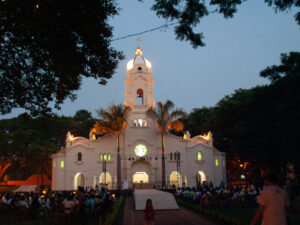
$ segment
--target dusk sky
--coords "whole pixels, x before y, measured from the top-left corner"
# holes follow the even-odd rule
[[[294,20],[294,16],[297,11],[293,9],[287,12],[276,14],[273,8],[267,6],[264,1],[245,1],[232,19],[224,19],[219,13],[212,14],[202,20],[195,30],[204,33],[206,46],[195,49],[188,42],[176,40],[172,27],[155,31],[141,35],[111,42],[112,46],[122,51],[126,57],[119,65],[113,78],[109,80],[106,86],[99,86],[97,80],[91,79],[84,79],[80,90],[76,92],[78,98],[73,102],[66,100],[60,111],[53,110],[60,115],[73,116],[77,110],[85,109],[91,112],[96,116],[95,109],[105,108],[112,103],[124,103],[125,93],[124,81],[126,73],[126,63],[134,56],[138,38],[143,39],[140,45],[143,52],[143,56],[152,63],[154,83],[154,98],[156,102],[168,99],[172,100],[176,107],[185,109],[188,113],[194,108],[213,106],[226,95],[232,94],[238,88],[248,88],[268,83],[266,79],[259,77],[259,72],[268,66],[280,63],[280,53],[287,53],[291,51],[300,51],[300,28]],[[114,39],[164,25],[166,21],[156,16],[154,11],[149,10],[153,1],[139,2],[135,0],[119,1],[120,14],[111,19],[111,24],[114,28]],[[8,118],[16,116],[25,111],[21,110],[13,110],[13,112],[0,118]]]

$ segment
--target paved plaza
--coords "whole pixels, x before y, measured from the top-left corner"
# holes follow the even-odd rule
[[[179,210],[168,210],[156,211],[155,218],[155,225],[216,225],[216,224],[208,220],[193,212],[188,210],[181,207],[180,206]],[[125,208],[123,221],[123,225],[143,225],[144,223],[144,218],[143,211],[136,211],[134,206],[134,202],[133,198],[127,198]]]

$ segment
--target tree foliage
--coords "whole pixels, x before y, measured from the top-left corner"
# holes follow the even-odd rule
[[[117,180],[118,190],[121,190],[121,167],[120,146],[120,134],[122,130],[126,127],[126,121],[128,109],[129,111],[131,107],[121,105],[111,105],[107,110],[103,109],[101,109],[97,111],[99,116],[100,116],[100,120],[97,121],[92,131],[95,133],[100,134],[106,134],[110,133],[115,135],[117,139]]]
[[[185,119],[183,121],[185,129],[189,131],[192,137],[197,135],[207,133],[210,129],[208,123],[211,117],[213,108],[201,107],[203,108],[194,108],[191,113],[189,113]]]
[[[183,128],[183,124],[179,119],[185,116],[185,112],[181,109],[174,109],[174,104],[172,101],[168,100],[164,103],[160,102],[157,102],[156,107],[157,108],[149,108],[146,113],[149,117],[154,119],[156,122],[157,126],[161,133],[162,149],[162,180],[161,178],[162,183],[162,187],[166,187],[165,170],[166,172],[165,165],[165,147],[164,138],[168,133],[169,130],[181,131]]]
[[[10,163],[12,165],[7,169],[11,177],[18,179],[26,179],[30,175],[34,173],[45,173],[50,177],[51,169],[50,156],[60,150],[61,146],[65,146],[66,134],[69,131],[76,136],[83,136],[88,137],[89,133],[95,121],[87,110],[81,110],[76,113],[74,117],[67,117],[54,115],[46,117],[42,117],[34,118],[25,113],[15,118],[0,120],[0,175],[3,168]],[[81,114],[89,115],[83,122],[78,120],[78,115],[83,115]]]
[[[155,0],[152,10],[156,12],[157,16],[173,21],[178,21],[178,24],[175,28],[176,39],[189,41],[194,48],[205,45],[204,40],[203,42],[204,36],[202,32],[196,33],[194,29],[201,21],[204,17],[209,15],[211,13],[218,13],[223,15],[225,19],[232,18],[237,11],[238,6],[247,0],[212,0],[208,1],[200,0]],[[300,1],[289,0],[285,1],[279,0],[265,0],[268,6],[273,7],[275,11],[284,11],[288,10],[292,7],[300,7]],[[300,11],[295,15],[295,19],[300,26]]]
[[[261,72],[261,76],[268,78],[273,82],[270,85],[260,86],[249,89],[242,89],[236,90],[234,94],[225,97],[213,108],[209,117],[204,123],[201,119],[194,120],[194,114],[195,110],[189,115],[187,124],[198,129],[208,129],[212,131],[214,136],[214,143],[217,148],[226,152],[236,153],[242,158],[250,160],[255,160],[260,165],[267,165],[273,168],[282,166],[289,162],[295,163],[299,167],[299,160],[300,156],[297,143],[300,137],[300,94],[299,90],[300,82],[300,72],[299,68],[300,62],[299,53],[292,52],[288,54],[282,54],[281,59],[281,65],[274,65],[265,69]],[[204,109],[198,109],[198,111],[206,111],[205,107]]]
[[[83,78],[90,77],[99,80],[99,84],[105,84],[112,76],[119,62],[123,57],[122,53],[111,47],[112,33],[113,28],[107,23],[110,18],[118,13],[117,3],[113,0],[22,0],[1,0],[0,5],[0,114],[10,113],[13,108],[23,108],[27,110],[33,115],[44,115],[50,112],[53,104],[57,110],[67,97],[73,100],[77,97],[74,92],[79,89]],[[208,1],[198,0],[155,0],[152,8],[160,18],[177,22],[174,31],[177,39],[189,41],[193,47],[205,46],[204,37],[201,32],[197,33],[193,30],[201,21],[205,17],[214,12],[221,14],[226,18],[232,18],[237,11],[238,7],[246,0],[212,0]],[[300,1],[265,0],[266,3],[277,11],[285,11],[291,8],[300,6]],[[295,18],[300,26],[300,13],[296,13]]]
[[[182,123],[179,119],[184,117],[186,115],[183,109],[174,109],[174,104],[172,101],[168,100],[164,103],[160,102],[157,102],[156,107],[155,109],[151,108],[148,109],[147,114],[151,118],[155,119],[159,129],[162,134],[165,135],[167,134],[169,129],[180,130],[180,128],[184,128]]]
[[[82,77],[90,77],[100,80],[99,84],[105,84],[112,76],[118,64],[118,60],[122,58],[122,54],[110,46],[112,35],[112,27],[107,23],[110,17],[117,14],[117,9],[114,0],[92,0],[88,1],[82,0],[26,0],[22,1],[14,0],[0,1],[0,110],[2,114],[9,113],[13,107],[25,108],[30,111],[33,115],[44,114],[52,110],[48,102],[54,102],[56,109],[67,98],[75,99],[74,91],[80,89]]]

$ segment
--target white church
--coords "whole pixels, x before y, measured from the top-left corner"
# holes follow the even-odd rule
[[[127,67],[125,83],[125,105],[132,107],[127,116],[127,125],[120,135],[121,171],[122,189],[130,188],[141,183],[148,184],[157,188],[161,188],[162,170],[162,159],[161,155],[162,147],[161,135],[156,126],[156,121],[146,115],[147,108],[156,106],[153,97],[153,91],[154,83],[151,63],[142,56],[142,51],[139,46],[136,50],[135,57],[127,63]],[[91,187],[106,185],[111,189],[117,189],[117,161],[116,136],[112,134],[99,137],[90,132],[89,139],[82,137],[75,137],[69,133],[67,135],[65,148],[61,149],[57,154],[52,155],[52,190],[76,190],[78,186]],[[166,173],[165,180],[168,187],[195,187],[204,182],[211,182],[215,185],[219,185],[221,181],[226,182],[226,171],[225,154],[217,150],[213,145],[213,137],[210,131],[207,135],[200,135],[190,138],[188,131],[184,136],[176,136],[172,134],[168,134],[165,138],[165,147],[166,157],[165,161],[166,169]]]

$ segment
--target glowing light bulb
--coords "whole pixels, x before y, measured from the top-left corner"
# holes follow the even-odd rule
[[[127,70],[131,70],[133,67],[133,59],[131,60],[127,63]]]
[[[151,63],[147,60],[145,58],[146,64],[146,66],[150,69],[152,67]]]

